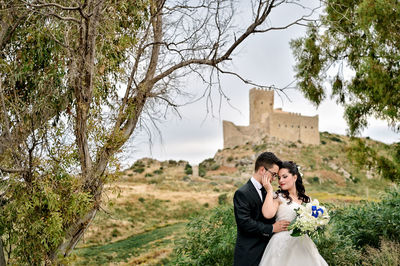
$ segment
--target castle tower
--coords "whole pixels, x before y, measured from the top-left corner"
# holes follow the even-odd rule
[[[250,125],[257,124],[263,122],[263,117],[265,118],[267,113],[268,114],[273,113],[274,95],[274,91],[272,90],[266,90],[255,88],[251,89],[249,93],[250,109]]]

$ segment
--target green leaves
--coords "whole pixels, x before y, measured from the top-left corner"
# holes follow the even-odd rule
[[[331,89],[331,96],[336,97],[346,110],[346,117],[350,134],[354,135],[367,126],[367,120],[370,115],[386,120],[394,128],[400,121],[400,71],[400,25],[400,3],[395,0],[360,0],[356,1],[340,0],[328,0],[325,5],[325,11],[321,18],[321,25],[310,25],[306,38],[295,39],[291,44],[296,60],[296,69],[299,88],[307,98],[318,106],[325,97],[325,93]],[[329,72],[337,72],[332,79],[325,74]],[[350,76],[344,73],[354,72],[356,74]],[[325,86],[326,82],[330,86]]]
[[[235,223],[232,206],[225,205],[217,208],[212,211],[210,216],[193,218],[187,226],[188,234],[187,238],[183,239],[178,244],[176,251],[177,256],[173,262],[174,265],[232,265],[233,261],[233,255],[236,236]]]

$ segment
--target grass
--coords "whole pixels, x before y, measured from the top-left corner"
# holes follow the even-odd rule
[[[170,225],[147,232],[132,236],[122,240],[104,245],[76,249],[74,252],[80,259],[76,261],[76,265],[103,265],[118,262],[127,262],[131,257],[136,257],[150,249],[160,249],[165,247],[172,243],[173,239],[183,233],[185,227],[185,223],[177,223],[179,224]]]

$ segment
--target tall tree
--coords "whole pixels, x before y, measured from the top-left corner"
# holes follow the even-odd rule
[[[400,40],[400,2],[396,0],[384,0],[380,1],[368,0],[329,0],[324,2],[325,6],[324,12],[318,22],[311,24],[306,37],[292,41],[292,47],[297,61],[296,68],[299,87],[307,98],[317,105],[330,93],[332,97],[336,97],[337,101],[345,107],[345,117],[348,123],[350,133],[354,134],[367,127],[367,117],[372,116],[386,120],[396,131],[400,130]],[[350,76],[344,72],[351,72]],[[329,77],[328,73],[335,73]]]
[[[354,136],[368,126],[368,118],[372,116],[387,121],[394,131],[400,132],[400,2],[396,0],[326,0],[324,4],[324,11],[319,21],[311,24],[306,37],[292,41],[291,45],[297,61],[296,69],[299,88],[310,101],[318,106],[327,95],[337,99],[337,102],[345,107],[345,118],[349,127],[349,133]],[[400,145],[393,145],[392,161],[376,154],[362,141],[358,141],[352,153],[359,162],[371,168],[376,168],[386,177],[392,180],[400,180],[400,165],[399,161]]]
[[[190,73],[199,74],[209,90],[221,74],[234,75],[246,83],[253,84],[234,72],[230,72],[227,64],[239,46],[253,34],[285,29],[296,24],[304,24],[313,13],[314,9],[303,6],[297,1],[256,1],[252,2],[253,14],[247,25],[235,19],[238,2],[231,0],[207,0],[187,1],[143,0],[139,1],[87,0],[73,1],[14,0],[1,2],[1,25],[0,102],[2,106],[0,117],[0,151],[1,197],[0,230],[8,263],[26,263],[31,264],[52,263],[69,255],[94,217],[99,208],[104,185],[113,180],[118,169],[116,157],[146,116],[153,120],[162,106],[176,108],[175,96],[184,92],[179,83]],[[284,25],[272,25],[267,21],[272,12],[287,5],[302,6],[305,14]]]

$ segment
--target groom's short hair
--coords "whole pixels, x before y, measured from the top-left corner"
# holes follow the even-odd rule
[[[282,162],[274,153],[270,152],[262,152],[257,158],[255,164],[255,172],[262,166],[268,169],[272,168],[274,164],[278,165],[279,168],[281,168],[282,164]]]

